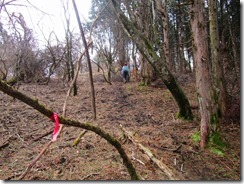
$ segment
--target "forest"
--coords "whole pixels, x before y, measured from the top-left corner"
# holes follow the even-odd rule
[[[241,181],[241,127],[240,122],[241,88],[240,41],[241,2],[233,0],[91,0],[89,19],[82,23],[80,13],[81,9],[77,0],[61,0],[57,7],[61,7],[64,34],[61,40],[53,30],[48,36],[43,31],[44,43],[41,47],[34,30],[27,22],[27,18],[22,12],[12,11],[14,7],[29,7],[48,16],[40,7],[36,7],[27,0],[0,0],[0,180],[138,180],[165,181],[169,180],[198,181]],[[126,62],[129,69],[129,80],[124,83],[121,71]],[[71,22],[75,22],[75,30]]]

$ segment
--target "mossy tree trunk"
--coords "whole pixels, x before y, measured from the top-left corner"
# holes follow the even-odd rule
[[[211,75],[209,65],[210,67],[210,61],[208,47],[208,41],[207,22],[205,16],[204,1],[200,0],[195,0],[192,5],[191,13],[193,13],[191,21],[194,43],[193,54],[194,52],[194,57],[196,64],[196,82],[198,97],[198,101],[200,109],[201,121],[201,139],[200,144],[201,148],[205,148],[208,142],[211,135],[215,130],[216,124],[217,122],[216,115],[213,110],[213,90],[211,80]]]

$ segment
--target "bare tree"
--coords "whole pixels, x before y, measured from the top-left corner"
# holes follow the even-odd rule
[[[113,32],[110,27],[107,27],[107,25],[101,25],[100,28],[102,27],[104,30],[105,31],[100,31],[100,29],[94,33],[93,37],[96,38],[93,40],[97,40],[95,42],[95,48],[97,51],[97,55],[100,59],[100,67],[102,63],[103,65],[104,63],[107,69],[107,79],[109,83],[111,83],[112,71],[114,71],[113,66],[114,62],[115,64],[115,59],[117,55],[118,51],[118,48],[113,46],[116,44],[115,35],[114,37]],[[106,26],[106,30],[105,28]],[[105,43],[107,44],[104,44]]]
[[[2,61],[6,67],[10,67],[8,74],[10,74],[12,79],[11,80],[16,82],[20,81],[29,82],[33,81],[40,76],[44,75],[42,64],[37,60],[36,46],[35,39],[33,36],[32,30],[27,26],[25,21],[23,15],[19,13],[12,13],[11,15],[9,14],[10,25],[7,33],[2,27],[1,31],[3,40],[3,44],[1,47],[2,51]],[[3,51],[7,48],[11,48],[7,54]],[[9,76],[5,76],[8,78]]]

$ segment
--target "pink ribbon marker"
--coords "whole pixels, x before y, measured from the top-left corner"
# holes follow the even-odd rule
[[[53,113],[53,115],[49,118],[52,119],[55,123],[53,134],[52,142],[56,141],[59,133],[60,125],[59,118],[57,113]]]

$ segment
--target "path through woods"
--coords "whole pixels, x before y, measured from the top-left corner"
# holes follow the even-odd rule
[[[134,145],[128,140],[123,139],[123,132],[120,128],[120,124],[128,131],[132,132],[135,138],[143,145],[149,148],[159,160],[168,166],[176,176],[185,180],[240,180],[240,123],[238,118],[227,118],[223,123],[223,135],[229,142],[229,148],[224,157],[215,154],[207,150],[201,153],[198,143],[192,142],[191,135],[197,131],[199,127],[198,109],[194,108],[195,121],[186,122],[176,119],[177,106],[170,93],[163,84],[154,84],[153,87],[140,86],[133,82],[123,84],[118,75],[112,85],[105,83],[101,75],[94,76],[95,83],[97,110],[97,121],[92,122],[123,142],[123,146],[138,172],[145,180],[168,180],[167,176]],[[86,133],[76,148],[71,146],[74,140],[82,130],[74,127],[65,127],[59,138],[48,150],[34,166],[24,179],[29,180],[129,180],[130,177],[117,151],[103,139],[91,132]],[[17,179],[31,162],[51,139],[51,134],[42,138],[39,137],[53,129],[53,123],[48,119],[27,105],[0,92],[0,163],[0,180],[12,179]],[[54,111],[62,115],[62,108],[68,87],[63,87],[62,82],[53,79],[48,86],[35,84],[22,84],[19,89],[22,92],[36,98]],[[84,122],[88,121],[92,117],[88,75],[79,75],[78,88],[78,96],[69,98],[67,106],[67,117]],[[179,81],[190,100],[191,105],[197,106],[195,94],[195,83],[192,76],[179,77]]]

